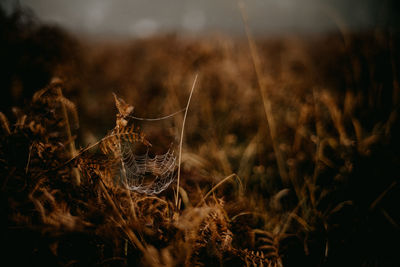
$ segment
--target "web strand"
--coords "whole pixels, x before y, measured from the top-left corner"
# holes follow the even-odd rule
[[[186,110],[186,108],[182,109],[178,111],[168,115],[162,117],[154,118],[145,118],[132,116],[130,115],[126,117],[128,117],[136,120],[145,121],[158,121],[167,119],[172,117]]]

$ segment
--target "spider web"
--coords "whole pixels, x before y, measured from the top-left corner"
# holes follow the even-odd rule
[[[176,161],[177,159],[174,151],[170,149],[165,153],[160,155],[156,155],[153,157],[149,156],[149,151],[142,155],[135,155],[133,149],[133,145],[127,142],[121,143],[121,172],[122,182],[129,190],[150,195],[158,194],[165,190],[174,180],[175,174]]]

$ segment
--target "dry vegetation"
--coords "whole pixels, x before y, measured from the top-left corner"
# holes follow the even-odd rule
[[[326,36],[302,38],[288,37],[256,41],[256,51],[251,51],[246,40],[217,36],[204,40],[192,40],[170,35],[135,41],[103,42],[78,41],[58,29],[33,23],[27,15],[16,12],[12,17],[1,14],[2,50],[9,51],[2,64],[2,101],[0,148],[1,205],[3,260],[14,265],[89,266],[230,266],[398,266],[400,262],[397,255],[399,234],[399,175],[400,171],[399,138],[399,55],[397,36],[379,28],[373,33],[346,35],[332,33]],[[124,146],[134,144],[135,154],[149,152],[152,156],[174,150],[177,160],[183,112],[162,120],[144,121],[136,117],[157,118],[181,110],[186,104],[196,72],[199,76],[187,116],[184,134],[180,183],[176,200],[176,181],[159,194],[148,194],[123,187],[130,169],[124,160]],[[154,178],[164,169],[154,167],[149,175]]]

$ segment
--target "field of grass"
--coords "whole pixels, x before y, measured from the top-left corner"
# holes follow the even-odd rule
[[[335,32],[316,36],[284,36],[271,38],[233,37],[214,35],[197,39],[170,34],[137,40],[81,40],[58,28],[34,23],[27,14],[17,12],[9,16],[1,11],[1,102],[0,167],[2,260],[16,266],[254,266],[399,266],[400,215],[398,205],[400,198],[399,40],[397,35],[384,28],[362,33]]]

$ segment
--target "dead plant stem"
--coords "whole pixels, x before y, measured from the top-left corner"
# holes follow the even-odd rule
[[[176,208],[178,208],[179,190],[180,181],[181,167],[182,151],[183,139],[185,124],[189,106],[190,104],[191,98],[197,81],[198,75],[197,73],[194,79],[190,94],[188,100],[185,110],[184,118],[183,119],[181,132],[180,139],[179,151],[178,164],[177,184],[176,190],[175,203]]]

